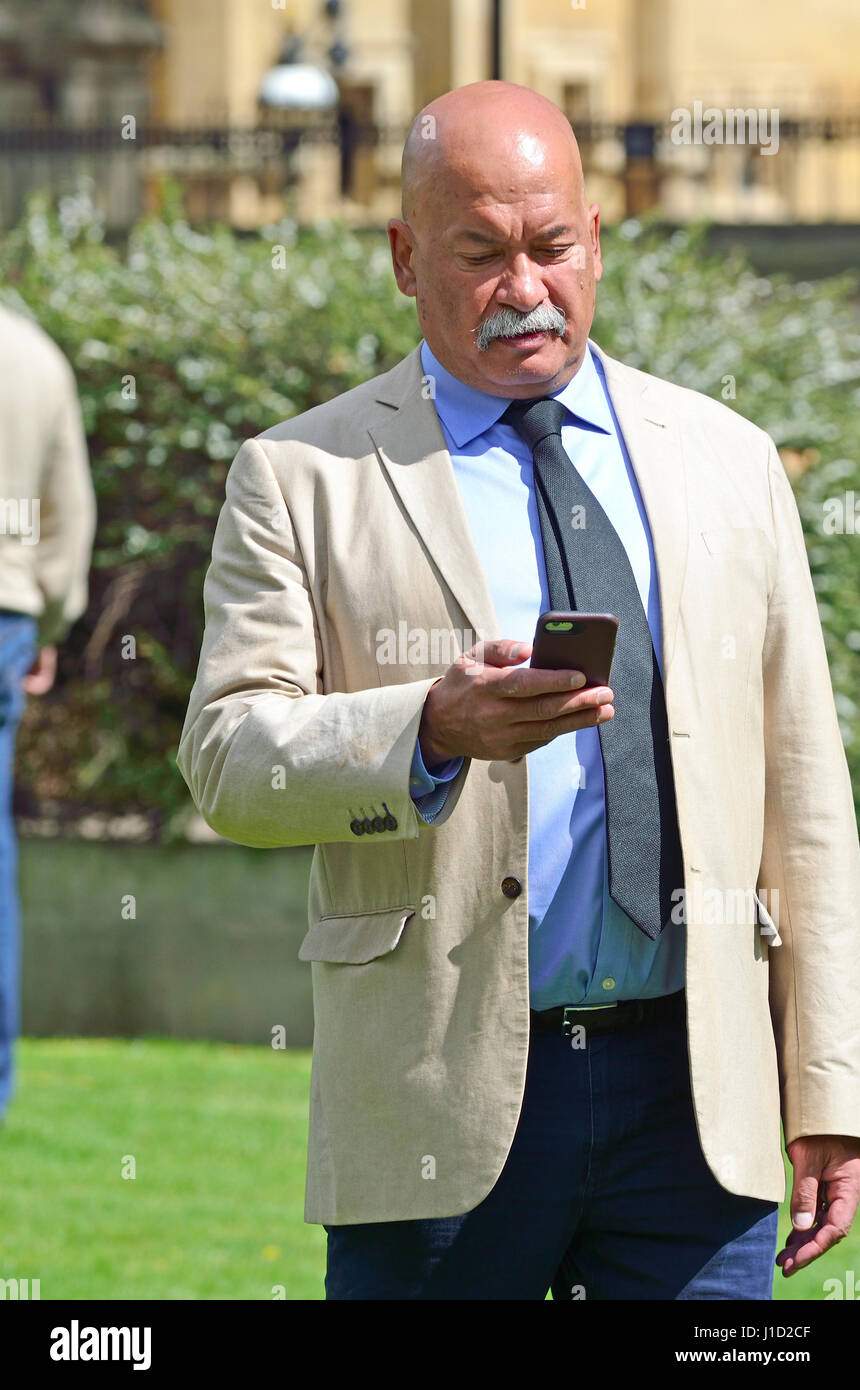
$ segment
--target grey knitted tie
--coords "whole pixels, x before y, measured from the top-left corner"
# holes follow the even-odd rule
[[[649,938],[656,939],[671,920],[672,895],[684,882],[663,684],[643,606],[626,550],[596,497],[586,485],[562,446],[561,431],[567,408],[560,402],[547,397],[513,402],[500,418],[519,433],[533,453],[535,483],[552,609],[613,613],[620,620],[610,683],[615,696],[615,717],[598,728],[604,765],[610,896]],[[584,525],[574,528],[572,518],[584,516]]]

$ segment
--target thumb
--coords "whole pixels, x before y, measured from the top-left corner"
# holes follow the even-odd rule
[[[513,665],[518,665],[530,656],[532,649],[532,644],[506,639],[480,640],[463,655],[478,664],[502,668]]]
[[[806,1230],[813,1226],[818,1208],[819,1172],[813,1156],[804,1154],[795,1167],[790,1208],[792,1223],[795,1229]]]

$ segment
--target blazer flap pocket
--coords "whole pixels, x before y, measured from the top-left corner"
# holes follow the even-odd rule
[[[701,532],[703,542],[711,554],[751,551],[767,544],[766,534],[761,528],[747,527],[725,527]]]
[[[773,948],[782,945],[777,926],[756,892],[755,897],[757,908],[757,916],[762,938]]]
[[[406,922],[416,912],[413,904],[364,913],[325,917],[311,925],[299,949],[298,959],[334,963],[361,964],[390,952],[398,945]]]

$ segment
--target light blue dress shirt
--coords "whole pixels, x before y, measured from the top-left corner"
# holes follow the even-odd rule
[[[609,896],[603,764],[597,727],[561,735],[528,756],[529,818],[528,882],[530,1003],[533,1010],[562,1005],[591,1005],[670,994],[684,986],[685,927],[672,925],[653,943]],[[500,625],[498,636],[531,643],[539,614],[551,609],[530,449],[513,428],[498,421],[510,401],[463,384],[437,361],[425,342],[420,349],[424,373],[435,380],[435,405],[451,457],[463,504]],[[588,350],[577,373],[555,396],[571,414],[562,428],[562,444],[618,533],[627,552],[647,617],[662,674],[662,637],[657,576],[647,516],[598,357]],[[451,781],[463,763],[460,757],[426,771],[417,741],[409,785],[418,813],[430,823],[443,807]]]

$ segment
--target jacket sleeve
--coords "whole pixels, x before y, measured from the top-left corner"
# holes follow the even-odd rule
[[[332,842],[379,843],[379,838],[417,838],[422,821],[410,796],[410,772],[425,696],[437,678],[366,690],[322,693],[322,651],[316,614],[303,560],[285,499],[262,447],[253,439],[241,446],[230,468],[204,588],[205,629],[199,664],[179,744],[177,763],[200,813],[212,829],[229,840],[257,848]],[[397,827],[366,837],[356,837],[350,827],[354,816],[385,814],[384,802]],[[469,765],[467,759],[435,823],[447,818],[457,800]]]
[[[765,769],[765,820],[759,886],[778,891],[780,947],[769,953],[770,1004],[778,1057],[785,1142],[804,1135],[837,1134],[860,1136],[860,862],[849,772],[839,730],[824,643],[797,505],[773,441],[769,440],[769,485],[778,552],[777,577],[770,597],[763,655]]]
[[[88,599],[88,573],[96,524],[96,504],[80,407],[74,375],[65,358],[59,358],[60,378],[53,423],[47,437],[40,476],[40,518],[39,539],[34,556],[34,575],[43,599],[43,609],[39,619],[38,646],[58,643],[65,637],[70,627],[84,613]]]

